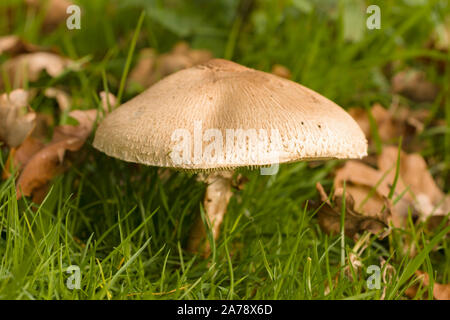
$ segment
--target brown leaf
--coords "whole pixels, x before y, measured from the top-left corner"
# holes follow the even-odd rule
[[[55,128],[53,137],[52,141],[57,142],[65,140],[68,138],[75,138],[79,139],[83,141],[86,140],[92,131],[97,115],[97,109],[91,109],[87,110],[75,110],[70,112],[68,115],[78,121],[78,125],[75,126],[71,125],[62,125]]]
[[[43,142],[47,140],[49,137],[50,128],[53,126],[54,122],[54,118],[52,115],[48,114],[40,113],[36,113],[36,118],[35,122],[36,124],[31,134],[31,136]]]
[[[0,141],[4,141],[11,147],[17,147],[24,141],[34,128],[35,124],[36,115],[28,106],[28,102],[29,94],[25,90],[19,89],[11,92],[9,95],[5,93],[0,96]]]
[[[189,53],[190,49],[190,47],[188,43],[184,41],[180,41],[174,45],[171,51],[173,53],[182,55],[186,55]]]
[[[172,54],[177,54],[184,55],[190,58],[192,66],[193,65],[194,65],[205,62],[213,58],[212,53],[208,50],[196,49],[192,49],[190,48],[188,43],[183,41],[176,43],[172,50]]]
[[[450,284],[442,284],[435,282],[433,284],[433,297],[437,300],[450,300]],[[417,269],[415,273],[419,279],[422,286],[427,287],[430,285],[429,274]],[[411,298],[415,298],[419,289],[420,284],[416,284],[406,290],[406,295]],[[426,292],[425,295],[421,299],[426,298]]]
[[[376,102],[372,107],[371,110],[372,115],[377,125],[378,133],[382,141],[388,142],[392,139],[396,138],[401,135],[401,128],[397,124],[392,114],[386,109]]]
[[[433,215],[429,217],[428,217],[426,221],[425,230],[423,231],[431,233],[435,231],[441,224],[445,227],[450,225],[450,219],[443,215]],[[444,225],[443,223],[444,221],[445,223]]]
[[[370,110],[374,120],[380,140],[385,143],[396,142],[401,135],[403,138],[403,146],[412,149],[419,147],[418,143],[412,143],[412,141],[418,133],[422,132],[424,128],[424,122],[430,112],[427,110],[414,110],[404,105],[400,105],[396,102],[391,104],[390,108],[386,109],[378,103],[375,103]],[[373,138],[370,124],[369,115],[365,109],[357,107],[349,108],[349,113],[359,125],[371,144],[373,142]]]
[[[402,198],[394,205],[388,198],[391,186],[394,179],[394,175],[390,175],[391,171],[395,171],[395,166],[390,167],[383,171],[377,170],[358,161],[347,161],[345,165],[336,171],[334,183],[336,189],[342,189],[345,180],[346,182],[346,192],[352,195],[355,201],[355,206],[356,210],[362,212],[365,216],[376,217],[387,207],[390,212],[389,221],[392,221],[393,225],[397,227],[401,227],[405,221],[408,214],[408,209],[412,207],[408,201]],[[399,194],[407,188],[399,181],[396,186],[397,194]],[[374,193],[375,186],[377,186]]]
[[[155,50],[150,48],[146,48],[141,50],[139,54],[138,61],[136,65],[130,73],[129,80],[128,80],[130,84],[136,83],[140,85],[144,88],[146,88],[150,86],[154,80],[152,76],[151,76],[154,72],[156,61],[156,54]]]
[[[74,3],[68,0],[49,0],[45,1],[41,0],[26,0],[26,3],[29,7],[33,8],[39,12],[43,10],[45,11],[43,26],[44,30],[49,31],[57,27],[61,23],[67,19],[68,15],[66,12],[67,8]]]
[[[155,49],[148,48],[141,50],[136,66],[131,70],[129,84],[132,85],[139,85],[143,88],[146,88],[153,84],[162,78],[170,74],[175,72],[209,60],[213,57],[210,51],[204,50],[191,49],[186,42],[177,43],[170,52],[162,54],[158,56],[154,50]]]
[[[68,125],[57,126],[54,130],[53,137],[51,143],[45,146],[35,153],[32,156],[27,162],[17,182],[17,198],[33,195],[33,202],[40,203],[45,197],[48,190],[49,182],[58,174],[62,172],[66,169],[67,165],[64,161],[66,151],[74,152],[80,150],[84,143],[91,133],[98,115],[98,109],[91,109],[87,110],[73,110],[68,115],[79,123],[76,126]],[[107,107],[106,93],[100,93],[103,108]],[[110,93],[108,97],[110,103],[116,105],[116,97]]]
[[[107,93],[103,91],[101,92],[100,93],[100,97],[102,105],[103,110],[106,112],[108,112],[112,110],[117,104],[117,98],[111,93],[105,94]]]
[[[44,184],[44,185],[33,190],[32,201],[33,202],[37,204],[39,204],[43,202],[48,193],[50,187],[50,183],[49,183]]]
[[[8,54],[15,55],[23,53],[35,52],[40,50],[40,48],[39,47],[24,41],[19,37],[15,35],[10,35],[6,36],[0,37],[0,55],[3,54],[7,53]]]
[[[421,219],[423,220],[432,215],[444,215],[450,212],[450,204],[448,199],[439,188],[428,170],[427,165],[423,157],[418,154],[407,154],[401,151],[400,160],[400,184],[409,187],[410,192],[405,197],[414,203],[416,207],[421,213]],[[388,167],[394,166],[397,160],[398,149],[392,146],[386,146],[378,159],[378,166],[381,171],[386,171]],[[390,175],[393,180],[394,172],[391,171]]]
[[[58,174],[64,171],[65,167],[63,162],[66,151],[76,152],[80,149],[91,132],[97,115],[97,109],[89,110],[74,110],[68,114],[79,122],[78,126],[64,125],[55,128],[52,142],[34,154],[25,166],[17,182],[17,198],[33,195],[33,201],[43,200],[45,196],[46,185]]]
[[[20,171],[28,162],[31,157],[44,147],[44,145],[42,142],[31,136],[29,136],[17,149],[13,148],[10,151],[3,173],[3,179],[9,178],[12,174],[12,170],[16,170]]]
[[[365,216],[359,212],[355,211],[354,206],[354,200],[351,194],[346,193],[345,202],[345,225],[344,223],[345,234],[349,237],[355,238],[358,234],[362,234],[365,230],[371,233],[380,235],[382,237],[386,236],[385,230],[388,226],[387,224],[389,213],[387,208],[376,217]],[[332,234],[339,234],[340,228],[341,215],[343,204],[343,200],[342,189],[333,195],[334,205],[326,201],[328,197],[319,182],[315,186],[319,192],[324,203],[317,213],[319,225],[324,232]]]
[[[64,91],[60,89],[51,87],[45,90],[44,95],[49,98],[55,98],[57,102],[60,110],[63,111],[69,110],[71,105],[71,100],[69,95]]]
[[[186,55],[182,54],[174,53],[167,53],[160,56],[159,55],[157,69],[156,73],[160,78],[178,71],[192,66],[192,62],[190,57]]]
[[[356,185],[361,185],[367,187],[374,187],[378,182],[379,184],[377,190],[381,195],[387,197],[390,191],[389,182],[384,178],[383,180],[383,172],[370,167],[359,161],[351,160],[346,162],[344,166],[336,171],[334,183],[337,188],[342,188],[345,181],[350,182]],[[386,169],[392,169],[391,167]]]
[[[195,49],[191,49],[188,53],[187,55],[191,58],[192,64],[192,65],[196,65],[202,63],[203,63],[213,58],[213,56],[211,52],[207,50]]]
[[[44,142],[48,141],[49,135],[51,132],[50,127],[51,129],[54,125],[55,120],[53,115],[52,114],[42,113],[36,112],[36,123],[35,127],[32,132],[31,136],[37,139],[42,142]]]
[[[23,87],[27,78],[30,81],[36,81],[44,70],[52,77],[57,77],[63,73],[66,69],[70,69],[73,65],[72,61],[53,53],[45,52],[37,52],[33,53],[28,53],[19,55],[5,62],[2,67],[7,74],[11,83],[14,88]]]
[[[358,107],[353,107],[348,110],[348,112],[352,117],[358,124],[366,137],[369,138],[371,134],[371,131],[369,117],[365,109]]]
[[[278,64],[274,64],[272,67],[271,73],[284,78],[289,79],[293,76],[292,75],[289,69],[286,67],[282,65]]]
[[[394,118],[397,125],[401,123],[402,129],[402,134],[404,137],[408,137],[408,131],[414,131],[411,133],[419,133],[423,131],[424,127],[424,122],[428,117],[430,113],[428,109],[421,109],[413,110],[407,106],[396,103],[393,103],[390,108],[390,112]]]
[[[84,143],[83,140],[76,138],[68,138],[63,140],[51,143],[39,151],[32,157],[24,168],[17,182],[17,197],[18,199],[24,196],[30,196],[37,190],[44,186],[59,173],[63,171],[63,161],[66,150],[75,151],[80,149]]]
[[[345,165],[336,171],[334,183],[336,191],[341,190],[346,180],[346,192],[351,195],[355,203],[355,209],[367,216],[378,218],[381,211],[387,207],[391,213],[391,218],[394,226],[401,227],[405,225],[409,213],[423,221],[432,216],[445,216],[450,210],[450,197],[446,197],[436,184],[428,170],[424,159],[419,154],[408,154],[402,151],[400,155],[399,177],[396,183],[394,193],[395,204],[388,198],[391,189],[394,184],[398,149],[392,146],[385,146],[383,151],[377,159],[377,170],[359,161],[347,161]],[[400,199],[396,198],[401,195]]]
[[[411,69],[410,70],[402,71],[396,74],[391,80],[392,84],[392,89],[394,93],[397,93],[419,102],[428,101],[434,101],[439,91],[439,88],[428,80],[427,81],[425,72]]]

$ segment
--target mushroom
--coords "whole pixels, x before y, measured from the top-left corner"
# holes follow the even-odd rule
[[[307,160],[361,158],[367,154],[367,140],[357,123],[339,106],[317,93],[292,81],[267,73],[248,68],[233,62],[221,59],[212,59],[207,62],[177,72],[163,79],[142,93],[107,115],[99,126],[94,139],[94,147],[110,156],[135,163],[200,172],[206,176],[207,187],[204,202],[205,218],[216,240],[230,197],[234,169],[241,167],[261,167],[261,174],[276,174],[278,164]],[[188,243],[188,250],[207,254],[211,251],[206,238],[206,229],[200,217],[192,230]]]

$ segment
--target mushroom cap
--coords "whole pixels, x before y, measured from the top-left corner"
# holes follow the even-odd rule
[[[201,171],[260,166],[304,160],[359,158],[367,155],[367,140],[357,123],[338,105],[317,93],[292,81],[267,73],[248,68],[228,60],[214,59],[202,64],[179,71],[163,79],[142,93],[107,115],[97,129],[93,146],[108,155],[122,160],[156,166]]]

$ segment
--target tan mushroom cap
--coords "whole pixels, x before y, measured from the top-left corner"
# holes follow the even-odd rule
[[[317,93],[292,81],[267,73],[251,69],[226,60],[214,59],[206,63],[182,70],[163,79],[150,88],[110,113],[99,126],[94,141],[94,147],[110,156],[124,160],[153,166],[168,167],[191,170],[208,170],[259,166],[304,160],[359,158],[367,155],[367,140],[357,123],[339,106]],[[238,133],[257,133],[257,139],[245,138],[234,145],[231,132],[240,137]],[[255,150],[266,150],[262,156],[255,156]],[[269,145],[276,148],[275,154],[267,151]],[[180,131],[190,136],[180,138]],[[182,153],[186,161],[179,161]],[[182,142],[187,148],[179,149]]]

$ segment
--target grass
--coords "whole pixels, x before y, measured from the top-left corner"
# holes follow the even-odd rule
[[[130,164],[105,156],[91,146],[92,136],[82,151],[72,156],[73,164],[69,170],[55,179],[46,200],[38,206],[26,199],[16,200],[14,180],[10,179],[0,182],[0,299],[378,299],[383,295],[391,299],[402,299],[415,270],[422,269],[438,277],[436,281],[447,284],[450,280],[450,247],[444,226],[432,232],[423,232],[422,226],[411,223],[404,229],[396,229],[383,241],[373,238],[361,257],[363,264],[362,272],[351,279],[342,275],[343,261],[346,266],[355,241],[340,235],[328,236],[318,226],[313,202],[319,203],[314,184],[319,181],[329,190],[332,184],[333,170],[342,162],[332,161],[311,165],[304,163],[282,165],[277,176],[261,176],[258,171],[244,171],[250,180],[242,191],[236,191],[230,203],[219,240],[215,243],[211,257],[205,260],[184,251],[189,229],[200,210],[205,187],[191,174],[174,172],[166,181],[160,179],[155,168]],[[91,108],[99,105],[98,92],[105,89],[127,100],[137,93],[127,91],[124,80],[140,48],[153,47],[160,52],[168,51],[177,40],[185,39],[194,47],[211,49],[217,57],[226,57],[255,68],[268,71],[274,63],[284,64],[292,71],[293,79],[321,93],[346,108],[353,105],[368,107],[375,101],[388,107],[392,98],[383,68],[391,62],[395,70],[411,66],[425,70],[430,79],[443,88],[439,99],[446,101],[444,109],[439,102],[428,104],[408,102],[411,108],[431,108],[435,119],[446,119],[442,127],[428,127],[418,138],[425,146],[423,153],[431,165],[430,170],[447,193],[449,189],[450,117],[449,67],[446,74],[438,74],[433,66],[418,63],[419,56],[450,60],[448,55],[423,48],[438,19],[450,13],[445,1],[424,1],[414,6],[398,1],[372,1],[381,7],[382,21],[381,30],[364,30],[356,41],[349,41],[348,25],[357,25],[346,2],[312,1],[311,7],[298,5],[304,1],[256,1],[250,8],[247,1],[191,1],[163,8],[151,1],[77,1],[83,8],[82,29],[69,31],[63,26],[49,34],[40,31],[41,16],[30,16],[19,0],[0,3],[0,16],[6,15],[7,8],[15,8],[11,27],[0,18],[0,34],[15,33],[34,43],[57,47],[70,58],[88,62],[81,71],[67,73],[56,79],[45,77],[29,86],[41,89],[54,85],[64,85],[72,96],[75,108]],[[387,260],[396,269],[396,276],[379,289],[369,290],[366,283],[368,265],[380,265],[380,258]],[[70,290],[65,286],[69,275],[65,270],[72,265],[78,265],[82,275],[81,290]],[[34,109],[55,114],[55,103],[39,94],[31,103]],[[409,254],[409,243],[414,243],[415,257]],[[4,148],[0,157],[4,163],[8,151]]]

